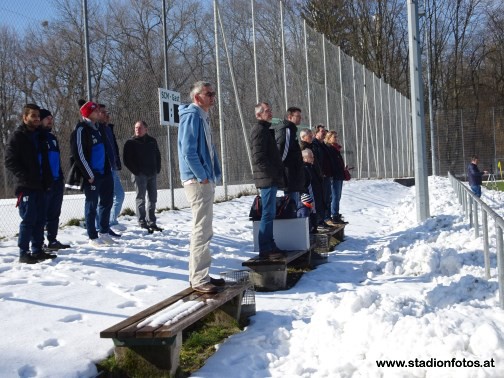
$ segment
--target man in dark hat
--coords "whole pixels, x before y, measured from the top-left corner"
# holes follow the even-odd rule
[[[46,194],[46,202],[45,211],[46,217],[45,226],[47,234],[47,250],[54,251],[69,248],[71,245],[64,244],[57,240],[59,221],[63,199],[64,187],[64,182],[63,173],[61,167],[60,150],[58,141],[56,137],[52,132],[53,122],[53,117],[50,111],[46,109],[40,109],[40,117],[41,123],[40,128],[41,132],[45,134],[47,145],[49,164],[53,180],[52,184]]]

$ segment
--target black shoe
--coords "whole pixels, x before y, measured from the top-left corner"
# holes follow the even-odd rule
[[[20,263],[33,264],[35,264],[41,261],[38,257],[35,256],[30,253],[24,253],[20,255],[19,260]]]
[[[225,280],[221,278],[214,278],[210,277],[210,283],[215,286],[225,286]]]
[[[193,290],[198,291],[196,292],[211,294],[216,293],[219,291],[217,287],[211,283],[209,281],[208,283],[204,283],[198,286],[192,286]]]
[[[159,231],[159,232],[163,231],[163,228],[160,227],[155,224],[150,224],[152,225],[148,225],[148,228],[154,231]]]
[[[113,237],[118,237],[118,238],[122,236],[122,235],[115,232],[111,229],[109,228],[108,234]]]
[[[60,242],[56,240],[56,241],[51,242],[47,245],[46,249],[50,251],[56,251],[62,249],[67,249],[71,247],[71,246],[67,244],[63,244]]]
[[[32,254],[32,256],[36,257],[39,261],[47,260],[49,259],[53,259],[57,258],[57,255],[43,251],[41,252],[36,254]]]
[[[144,229],[148,229],[149,228],[147,224],[145,223],[139,223],[139,227]]]

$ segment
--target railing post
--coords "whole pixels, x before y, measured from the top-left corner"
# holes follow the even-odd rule
[[[473,217],[475,233],[475,238],[478,238],[479,236],[479,228],[478,209],[478,203],[477,201],[473,199]]]
[[[472,212],[473,206],[473,201],[472,197],[466,194],[466,215],[469,219],[470,223],[470,227],[474,227],[473,216]]]
[[[490,279],[490,267],[489,246],[488,224],[488,215],[486,211],[482,208],[482,219],[483,235],[484,255],[485,271],[485,275],[486,279]]]
[[[503,239],[503,232],[501,226],[498,224],[496,224],[496,239],[497,253],[498,275],[499,297],[500,308],[504,309],[504,294],[503,290],[504,290],[503,286],[504,282],[504,262]]]

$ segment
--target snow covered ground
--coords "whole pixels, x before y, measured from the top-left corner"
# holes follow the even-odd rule
[[[342,212],[350,223],[345,230],[346,239],[329,257],[329,262],[304,275],[293,289],[271,293],[256,293],[257,313],[245,331],[226,340],[194,377],[495,377],[504,377],[504,312],[499,308],[495,256],[492,252],[492,279],[485,280],[481,239],[474,239],[447,178],[430,178],[429,182],[431,218],[421,224],[416,223],[414,188],[407,188],[388,180],[351,181],[343,186]],[[0,258],[0,377],[92,377],[97,373],[94,363],[108,356],[113,350],[111,339],[99,339],[100,331],[134,313],[186,288],[190,215],[189,209],[160,213],[159,224],[165,227],[164,233],[151,235],[135,227],[135,218],[124,217],[120,220],[128,227],[118,245],[97,251],[89,248],[84,228],[68,227],[60,231],[60,241],[72,243],[73,248],[61,252],[56,260],[35,265],[19,265],[15,238],[2,240]],[[253,256],[252,223],[246,218],[253,197],[248,196],[215,205],[212,274],[241,268],[241,262]],[[504,211],[502,194],[484,191],[483,199],[502,215]],[[406,367],[378,367],[378,363],[389,363],[405,361]],[[438,367],[446,361],[454,367]]]

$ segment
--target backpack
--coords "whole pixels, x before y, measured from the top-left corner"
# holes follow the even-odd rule
[[[276,197],[276,214],[275,219],[288,219],[297,217],[297,210],[295,201],[288,196],[283,196],[281,197]],[[260,221],[262,214],[262,202],[261,198],[258,194],[254,199],[249,213],[249,219],[253,221]]]

